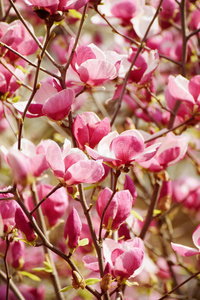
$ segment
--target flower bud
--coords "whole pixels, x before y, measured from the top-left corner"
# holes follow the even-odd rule
[[[73,276],[72,283],[72,287],[73,285],[74,289],[78,289],[79,288],[84,289],[86,285],[85,286],[85,282],[81,275],[76,271],[74,269],[72,272],[72,278]]]

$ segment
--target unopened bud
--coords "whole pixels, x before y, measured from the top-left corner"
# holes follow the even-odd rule
[[[100,286],[103,291],[106,292],[110,289],[110,287],[112,279],[112,275],[109,273],[108,273],[104,275],[101,281]]]
[[[72,281],[72,285],[74,289],[78,289],[79,288],[84,289],[86,285],[85,286],[85,282],[81,275],[76,271],[74,269],[72,272],[72,277],[73,277]]]

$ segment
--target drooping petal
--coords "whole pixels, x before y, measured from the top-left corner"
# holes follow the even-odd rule
[[[181,255],[182,256],[188,257],[191,256],[199,254],[199,250],[198,250],[194,248],[188,247],[180,244],[172,243],[171,244],[171,245],[174,251]]]
[[[75,97],[74,91],[71,89],[65,89],[61,91],[52,96],[48,99],[46,101],[43,106],[42,113],[51,119],[56,121],[61,120],[68,116],[69,113],[71,108],[72,103]]]
[[[195,230],[193,233],[192,238],[195,245],[199,250],[200,253],[200,224]]]
[[[46,152],[46,159],[50,167],[53,171],[55,175],[55,176],[59,177],[63,177],[64,175],[65,168],[60,147],[53,141],[51,141],[48,146]]]
[[[97,182],[101,179],[105,172],[101,162],[89,160],[81,160],[71,166],[67,171],[64,177],[64,179],[67,185],[72,185],[82,183],[93,183]]]

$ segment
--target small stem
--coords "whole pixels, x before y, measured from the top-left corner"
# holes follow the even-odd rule
[[[18,52],[7,45],[3,43],[0,40],[0,45],[18,56],[28,63],[30,65],[36,68],[38,67],[37,65],[32,62],[27,58]],[[53,77],[57,78],[59,80],[60,78],[61,77],[47,70],[42,67],[40,67],[40,70]]]
[[[70,56],[64,68],[65,69],[65,73],[69,67],[69,66],[71,62],[76,48],[78,43],[79,37],[80,39],[81,30],[82,30],[85,19],[85,17],[87,9],[87,3],[84,7],[84,9],[82,15],[82,16],[78,30],[75,41],[74,40],[74,44],[72,50],[70,54]]]
[[[165,299],[172,293],[182,286],[186,283],[190,281],[192,279],[200,274],[200,271],[197,272],[181,283],[174,288],[163,296],[164,297],[162,297],[157,300],[161,300]]]
[[[56,299],[60,300],[64,300],[64,297],[62,293],[58,293],[61,288],[61,286],[56,268],[54,262],[51,251],[46,247],[44,245],[44,250],[45,254],[47,254],[51,263],[52,270],[53,270],[51,274],[50,272],[50,276],[53,286],[54,286],[54,290],[56,294]],[[37,213],[37,217],[39,225],[44,235],[47,237],[47,231],[41,206],[38,206]],[[35,183],[35,181],[31,187],[32,196],[35,206],[39,204],[39,200]]]
[[[11,278],[9,274],[9,269],[7,259],[8,252],[10,244],[9,239],[8,241],[8,236],[6,236],[6,247],[4,257],[3,257],[5,269],[6,275],[6,300],[9,300],[9,294],[10,280]]]
[[[181,63],[182,70],[181,74],[182,76],[186,77],[186,71],[187,53],[187,40],[188,42],[186,31],[186,0],[182,0],[181,3],[179,3],[181,18],[181,26],[182,40],[182,44]],[[168,125],[168,129],[172,128],[175,121],[175,119],[179,109],[182,102],[183,101],[177,100],[175,104],[173,109],[173,113],[171,114],[170,119]]]
[[[46,201],[47,198],[51,195],[57,190],[63,186],[62,183],[58,183],[57,186],[54,187],[51,192],[48,193],[40,202],[36,204],[34,208],[30,213],[31,214],[33,214],[41,205],[44,201]]]
[[[10,284],[10,288],[18,300],[25,300],[24,296],[21,293],[17,287],[14,283],[12,279],[11,278],[9,282]],[[0,271],[0,277],[5,283],[7,280],[7,276],[1,269]]]
[[[38,55],[38,62],[35,75],[33,89],[31,95],[23,113],[20,124],[19,128],[18,141],[18,148],[20,151],[21,145],[21,141],[22,131],[26,114],[31,103],[37,91],[37,84],[40,68],[40,66],[42,61],[43,55],[44,57],[45,50],[48,44],[50,36],[50,26],[47,25],[47,29],[46,38],[44,42],[44,46],[43,47],[40,55]],[[13,0],[8,0],[11,1]]]
[[[160,178],[156,177],[155,179],[155,183],[153,192],[150,205],[149,206],[146,218],[143,227],[139,236],[142,239],[144,239],[147,232],[150,224],[152,220],[154,208],[156,207],[156,204],[158,200],[162,184],[162,182]]]

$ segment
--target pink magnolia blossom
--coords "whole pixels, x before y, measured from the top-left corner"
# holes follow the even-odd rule
[[[198,210],[200,209],[200,183],[198,179],[194,177],[189,176],[185,176],[178,179],[172,182],[172,192],[173,200],[178,203],[183,203],[181,204],[189,209],[193,209]]]
[[[33,54],[37,51],[38,47],[37,43],[34,40],[29,33],[20,20],[17,20],[9,24],[8,23],[0,22],[0,40],[3,44],[4,43],[21,54],[27,56]],[[6,52],[4,56],[10,63],[14,63],[17,60],[19,60],[19,57],[17,55],[10,51],[6,51],[5,47],[0,46],[0,52],[2,55],[5,51]],[[30,30],[34,33],[33,27],[26,20],[26,23]],[[24,62],[20,60],[20,64],[24,64]]]
[[[46,150],[46,158],[48,163],[50,167],[53,171],[55,176],[60,180],[69,186],[81,183],[93,183],[98,181],[101,179],[105,172],[101,161],[97,161],[89,160],[82,150],[75,148],[71,150],[71,145],[70,141],[66,139],[62,151],[58,145],[52,140]]]
[[[138,14],[131,19],[131,22],[135,31],[138,36],[142,39],[145,34],[147,29],[155,14],[156,10],[153,6],[147,5],[146,5],[144,0],[139,0],[138,6],[140,7],[140,10]],[[148,37],[157,34],[159,31],[158,18],[156,18],[149,31],[148,36]]]
[[[8,69],[7,70],[1,63],[0,66],[0,95],[3,95],[8,93],[8,97],[9,96],[13,95],[16,90],[20,87],[20,85],[17,81],[16,77],[23,81],[24,77],[25,77],[23,73],[20,69],[16,68],[15,68],[10,64],[5,62],[5,60],[3,60],[5,63]],[[10,68],[11,72],[9,72],[8,68],[9,70]],[[11,73],[12,71],[13,73],[13,74]]]
[[[55,226],[66,211],[68,206],[68,195],[65,189],[61,188],[57,190],[47,198],[46,199],[41,205],[44,216],[46,216],[48,223],[50,227]],[[46,184],[38,184],[37,187],[37,191],[40,202],[47,195],[52,191],[53,187],[53,186]],[[26,198],[25,199],[30,210],[34,209],[33,201],[31,196],[30,196]]]
[[[0,201],[0,211],[1,219],[3,223],[3,231],[4,233],[8,233],[11,232],[15,225],[15,213],[16,209],[18,206],[17,202],[13,200],[2,200],[4,201]],[[5,198],[8,197],[12,197],[13,195],[9,193],[5,194],[1,194],[1,196]]]
[[[12,258],[12,267],[16,269],[21,269],[24,263],[25,257],[25,243],[23,241],[19,240],[18,241],[14,241],[11,246]],[[22,236],[21,237],[22,239]]]
[[[157,51],[152,51],[148,52],[150,53],[145,52],[141,54],[139,54],[134,65],[132,70],[130,74],[129,80],[141,84],[139,85],[144,85],[150,82],[152,79],[153,74],[157,68],[159,63],[159,57]],[[130,50],[132,50],[128,60],[131,64],[137,52],[137,48],[133,48]]]
[[[114,230],[118,229],[121,224],[126,220],[130,213],[132,208],[133,200],[132,196],[128,190],[124,190],[116,193],[112,199],[105,213],[103,221],[104,226],[109,229]],[[113,191],[108,188],[104,188],[106,189],[102,190],[98,197],[96,205],[97,212],[100,218],[102,218],[102,215],[107,204],[112,195]]]
[[[26,237],[27,241],[31,242],[35,240],[36,238],[36,234],[34,232],[31,224],[27,217],[20,207],[17,207],[15,213],[15,218],[16,226]]]
[[[77,247],[78,246],[78,242],[81,235],[82,225],[79,215],[76,209],[73,207],[67,219],[64,232],[64,237],[67,241],[69,248],[73,249]]]
[[[110,123],[108,119],[109,118],[105,118],[101,121],[97,115],[95,113],[91,112],[85,112],[80,115],[78,113],[73,124],[73,133],[78,143],[78,145],[81,150],[85,150],[85,145],[87,145],[93,148],[98,144],[100,140],[110,132]]]
[[[165,91],[165,96],[168,107],[172,110],[176,102],[176,100],[178,100],[182,102],[180,107],[178,111],[178,115],[183,116],[187,115],[191,115],[193,109],[195,104],[200,105],[200,75],[197,75],[193,77],[190,81],[184,77],[180,75],[176,77],[170,75],[169,78],[167,87]]]
[[[22,151],[17,149],[17,142],[8,150],[2,145],[1,150],[3,153],[5,160],[12,170],[14,181],[23,185],[25,185],[32,182],[33,178],[41,175],[43,171],[48,168],[44,151],[41,151],[41,145],[37,147],[30,141],[22,138],[21,143]],[[39,149],[40,146],[40,151]]]
[[[79,9],[85,5],[89,0],[49,0],[25,0],[27,4],[36,6],[37,7],[41,9],[42,8],[49,12],[50,14],[54,14],[58,11],[62,11],[64,12],[68,10],[69,9]]]
[[[133,278],[141,272],[143,268],[144,250],[144,246],[143,241],[139,238],[134,238],[124,242],[118,243],[111,239],[106,239],[103,243],[103,256],[104,254],[105,265],[109,264],[109,268],[114,278],[117,278],[121,283],[125,279],[129,279]],[[96,257],[89,255],[83,258],[84,264],[86,267],[94,271],[98,271],[99,270],[98,266],[98,262]]]
[[[192,237],[194,245],[198,248],[197,249],[195,248],[188,247],[180,244],[172,243],[171,244],[173,250],[182,256],[188,257],[191,256],[195,255],[200,254],[200,224],[194,231]]]
[[[106,136],[102,138],[98,145],[96,146],[94,150],[87,146],[86,147],[87,152],[92,158],[97,159],[101,159],[105,162],[111,166],[115,167],[128,166],[132,165],[134,161],[140,162],[144,162],[150,160],[156,153],[160,144],[157,143],[151,146],[145,148],[144,139],[140,132],[136,130],[127,130],[119,135],[116,131],[110,133]]]
[[[78,46],[72,60],[72,65],[73,69],[77,72],[79,76],[81,81],[91,86],[97,86],[102,84],[109,80],[115,79],[121,73],[124,75],[123,69],[121,72],[120,70],[120,64],[122,67],[122,59],[126,59],[125,55],[121,55],[114,51],[107,51],[103,52],[103,51],[93,44],[86,46]]]
[[[61,120],[67,117],[70,111],[72,103],[75,99],[75,95],[73,89],[68,88],[57,92],[57,89],[51,85],[47,83],[42,83],[40,88],[37,92],[35,96],[34,101],[30,105],[26,116],[31,118],[35,117],[46,116],[51,119],[55,121]],[[26,100],[25,102],[19,102],[13,105],[19,112],[23,113],[23,112],[27,104]]]
[[[133,181],[129,175],[125,174],[125,177],[124,190],[129,190],[129,191],[131,194],[133,198],[133,205],[134,205],[136,197],[137,197],[137,192],[134,184]]]
[[[179,162],[184,156],[187,150],[188,144],[188,139],[184,136],[176,136],[172,133],[170,132],[164,137],[159,138],[153,141],[153,143],[161,143],[161,145],[156,154],[154,157],[147,161],[141,162],[139,162],[140,165],[145,168],[153,172],[158,172],[166,168]],[[151,137],[152,136],[145,133],[145,138],[147,139]],[[149,145],[152,145],[151,141],[150,143],[146,143]]]

